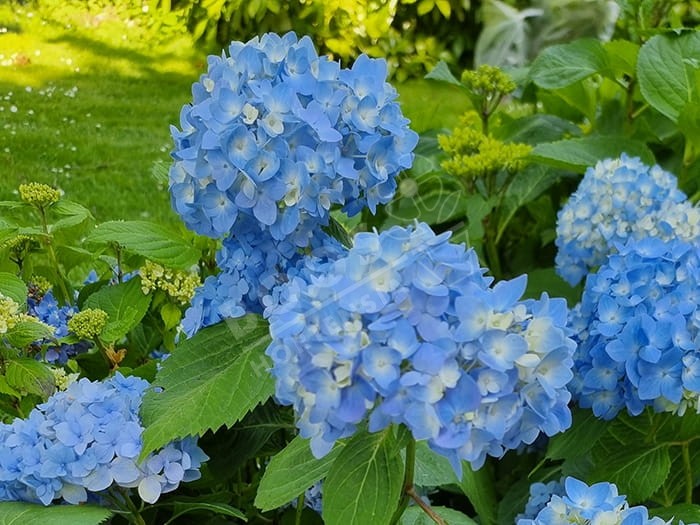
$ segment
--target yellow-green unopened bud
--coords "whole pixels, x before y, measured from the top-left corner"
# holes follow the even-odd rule
[[[157,289],[163,290],[168,295],[175,301],[182,305],[188,304],[193,296],[196,288],[200,283],[199,278],[196,274],[187,272],[169,269],[151,261],[146,261],[144,265],[139,270],[139,274],[141,278],[142,288],[143,293],[146,294]]]
[[[46,294],[52,287],[50,281],[42,276],[38,275],[33,275],[29,281],[32,285],[33,284],[37,292],[41,295]]]
[[[87,308],[73,316],[67,323],[68,329],[78,337],[84,339],[92,339],[98,336],[103,330],[106,324],[109,315],[104,311],[100,309]]]
[[[515,90],[516,85],[508,75],[498,68],[490,65],[485,64],[474,70],[468,70],[463,72],[461,80],[469,90],[478,95],[489,98],[498,94],[505,95]]]
[[[60,192],[57,190],[45,184],[35,182],[31,182],[26,184],[21,184],[19,187],[20,198],[26,203],[43,208],[48,206],[56,202],[60,199]]]
[[[75,373],[67,374],[63,368],[52,368],[50,369],[54,376],[54,382],[57,390],[62,391],[66,390],[69,386],[79,378],[79,374]]]

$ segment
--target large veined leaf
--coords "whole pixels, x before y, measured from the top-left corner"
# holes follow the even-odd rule
[[[472,504],[478,515],[482,524],[487,525],[497,525],[497,513],[498,507],[494,484],[494,479],[489,465],[484,465],[481,469],[474,471],[468,462],[463,461],[463,474],[460,483],[460,487]]]
[[[58,505],[45,507],[41,505],[17,502],[1,502],[0,507],[0,525],[97,525],[104,522],[113,514],[109,509],[92,505]]]
[[[669,35],[656,35],[644,44],[639,52],[637,67],[640,90],[646,101],[657,110],[676,122],[686,106],[692,101],[696,105],[700,105],[700,32],[692,31],[679,36]]]
[[[124,283],[111,286],[106,286],[88,297],[84,304],[84,308],[96,308],[104,310],[108,315],[107,323],[100,336],[103,340],[111,342],[116,341],[125,335],[141,321],[148,310],[152,296],[144,294],[141,288],[141,279],[137,276]]]
[[[99,225],[87,236],[86,243],[99,244],[117,243],[128,250],[143,256],[155,262],[173,268],[187,269],[198,262],[200,254],[194,247],[176,233],[160,225],[144,221],[109,221]]]
[[[272,364],[264,353],[270,339],[267,324],[261,317],[252,314],[239,319],[230,320],[201,330],[194,336],[178,345],[157,374],[153,389],[145,395],[141,412],[144,426],[142,457],[173,440],[234,424],[253,408],[268,399],[274,393],[274,382],[268,370]]]
[[[478,525],[473,519],[451,508],[437,506],[432,508],[433,512],[439,516],[450,525]],[[399,523],[401,525],[432,525],[436,522],[432,519],[422,509],[416,506],[411,506],[406,509]]]
[[[622,152],[632,156],[640,157],[645,164],[654,165],[655,161],[654,155],[644,143],[624,137],[595,135],[586,137],[563,140],[549,143],[542,143],[533,148],[530,156],[533,160],[554,166],[569,169],[582,173],[588,167],[593,167],[600,159],[619,157]]]
[[[54,328],[46,325],[36,320],[28,320],[17,323],[4,334],[9,344],[17,348],[21,348],[26,346],[35,341],[52,337],[54,334]]]
[[[590,409],[578,409],[573,411],[572,418],[573,421],[570,429],[563,433],[553,436],[548,443],[546,456],[551,459],[561,459],[578,457],[587,454],[595,445],[605,432],[607,428],[607,423],[596,417]]]
[[[425,441],[416,442],[416,453],[414,479],[414,483],[419,486],[433,487],[450,484],[458,484],[459,481],[447,458],[431,450],[427,445]]]
[[[308,440],[298,436],[271,459],[260,482],[255,500],[255,505],[264,511],[276,508],[290,502],[326,475],[331,465],[344,447],[343,443],[338,442],[328,455],[320,459],[316,459],[311,452]]]
[[[21,279],[10,273],[6,272],[0,272],[0,294],[10,298],[18,304],[23,312],[26,310],[27,293],[27,286]]]
[[[381,432],[373,433],[359,432],[349,441],[331,467],[324,484],[323,518],[326,525],[382,525],[390,523],[391,519],[397,508],[402,489],[404,469],[403,460],[392,429],[388,428]]]
[[[30,358],[20,358],[7,361],[5,367],[5,377],[9,386],[20,391],[25,391],[29,393],[38,395],[45,399],[49,397],[55,390],[55,382],[54,377],[48,366],[40,362]]]
[[[555,45],[544,49],[534,61],[530,71],[530,78],[540,87],[548,89],[556,89],[568,86],[586,78],[594,74],[603,72],[609,66],[607,54],[601,42],[595,39],[580,39],[568,44]]]

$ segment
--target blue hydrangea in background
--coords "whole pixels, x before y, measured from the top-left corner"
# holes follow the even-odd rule
[[[630,239],[639,239],[650,236],[665,239],[679,238],[689,240],[700,238],[700,210],[692,206],[683,192],[678,189],[676,177],[658,166],[649,167],[643,164],[639,158],[632,158],[623,154],[620,158],[603,160],[587,170],[576,191],[558,214],[556,244],[558,251],[555,262],[558,273],[573,286],[581,281],[591,269],[595,269],[605,261],[607,255],[615,251],[616,245]]]
[[[143,501],[154,503],[162,494],[176,489],[180,483],[196,479],[200,476],[199,467],[207,457],[192,438],[171,443],[156,453],[150,454],[142,464],[136,463],[142,447],[141,436],[143,429],[138,414],[143,394],[149,384],[144,380],[133,376],[125,377],[118,373],[104,382],[92,382],[84,378],[69,385],[67,389],[51,396],[48,401],[36,407],[26,419],[16,419],[10,424],[0,423],[0,501],[25,501],[49,504],[62,501],[73,504],[84,502],[92,495],[98,497],[113,486],[136,488]]]
[[[314,227],[327,224],[331,206],[341,205],[348,214],[355,214],[367,206],[374,212],[377,205],[389,201],[396,188],[395,176],[402,170],[411,166],[418,135],[409,129],[396,101],[397,93],[387,81],[386,61],[361,55],[350,69],[341,69],[339,63],[318,55],[309,36],[298,39],[294,32],[281,36],[269,33],[245,43],[233,42],[226,53],[208,58],[208,70],[193,87],[193,101],[181,109],[180,128],[171,127],[175,146],[170,174],[170,189],[173,207],[189,227],[198,233],[216,238],[227,236],[242,217],[251,217],[277,241],[289,239],[298,246],[306,247]]]
[[[596,416],[611,420],[625,406],[631,415],[638,415],[648,405],[659,411],[671,411],[681,414],[688,408],[700,410],[700,358],[697,354],[700,326],[700,247],[681,240],[663,241],[654,237],[618,245],[618,253],[611,255],[597,272],[588,276],[581,303],[572,312],[571,325],[577,333],[578,348],[575,355],[575,379],[569,384],[574,397],[582,407],[591,407]]]
[[[517,517],[516,525],[556,525],[589,523],[594,524],[637,525],[663,525],[670,523],[658,517],[649,517],[649,510],[643,506],[630,507],[624,495],[619,495],[617,485],[607,482],[601,482],[589,485],[573,477],[567,477],[562,482],[534,483],[530,489],[530,496],[525,512]]]
[[[490,286],[492,279],[485,276],[474,251],[448,242],[449,234],[435,235],[426,223],[407,228],[395,227],[381,233],[356,234],[353,247],[343,257],[323,263],[309,263],[278,288],[280,299],[266,310],[273,340],[267,351],[274,364],[272,372],[276,379],[276,397],[280,403],[294,406],[301,435],[310,439],[313,453],[319,458],[329,451],[336,440],[353,434],[359,423],[368,417],[370,431],[378,431],[392,423],[405,424],[417,440],[426,440],[433,450],[446,456],[461,476],[461,460],[468,460],[477,469],[488,455],[499,457],[507,450],[535,440],[541,432],[551,436],[571,426],[567,383],[572,377],[574,341],[568,337],[566,302],[562,299],[520,300],[526,285],[526,276]]]

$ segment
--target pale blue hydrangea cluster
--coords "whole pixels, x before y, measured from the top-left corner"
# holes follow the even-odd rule
[[[402,170],[411,166],[418,135],[410,130],[397,102],[395,89],[386,82],[387,66],[385,61],[360,55],[350,69],[341,69],[340,64],[318,54],[308,36],[299,39],[291,32],[281,36],[269,33],[245,43],[233,42],[225,55],[208,57],[208,70],[193,87],[193,103],[182,108],[179,129],[172,127],[172,135],[175,142],[174,163],[170,170],[170,188],[173,206],[190,228],[201,234],[217,238],[225,237],[236,227],[239,216],[253,217],[261,228],[277,240],[290,239],[298,246],[305,247],[313,230],[327,223],[331,206],[339,205],[352,215],[368,206],[373,212],[378,204],[388,202],[396,188],[395,176]]]
[[[418,440],[426,440],[433,450],[446,456],[461,476],[461,460],[468,460],[477,469],[488,455],[499,457],[507,450],[535,440],[542,431],[549,436],[567,429],[571,422],[566,385],[572,377],[574,343],[566,326],[568,312],[564,299],[520,300],[526,285],[526,276],[490,286],[492,279],[485,276],[474,251],[448,242],[449,234],[435,235],[425,223],[408,228],[395,227],[382,233],[359,233],[345,256],[322,263],[311,261],[278,287],[278,301],[266,311],[273,340],[266,353],[272,358],[278,402],[294,406],[301,435],[310,439],[313,453],[318,457],[325,455],[338,439],[354,434],[357,425],[368,417],[370,431],[377,431],[393,423],[404,424]]]
[[[568,385],[581,407],[591,407],[596,416],[611,420],[624,406],[631,415],[638,415],[647,406],[653,406],[655,410],[682,413],[689,407],[700,410],[700,355],[697,350],[700,343],[700,247],[681,240],[663,241],[653,237],[618,245],[618,253],[611,255],[598,271],[588,276],[581,303],[572,311],[571,326],[577,334],[578,348],[575,354],[575,379]]]
[[[266,303],[273,300],[271,296],[275,287],[285,281],[301,260],[308,257],[321,258],[336,258],[346,251],[337,241],[321,230],[316,231],[310,241],[310,246],[302,253],[291,242],[274,240],[269,232],[258,230],[251,219],[240,220],[235,235],[225,239],[216,256],[217,265],[221,270],[219,274],[207,277],[202,286],[197,289],[183,320],[182,329],[189,338],[201,328],[215,324],[224,319],[241,317],[247,313],[262,313]]]
[[[164,493],[175,490],[181,482],[197,479],[200,475],[199,466],[207,457],[192,438],[171,443],[156,453],[149,455],[143,463],[136,463],[142,447],[141,435],[143,430],[138,414],[144,392],[149,384],[144,380],[133,376],[125,377],[118,373],[104,382],[92,382],[84,378],[69,385],[67,390],[55,393],[44,403],[34,408],[26,419],[16,419],[10,424],[0,424],[0,501],[25,501],[49,504],[62,501],[73,504],[85,502],[90,497],[99,497],[114,486],[136,488],[140,497],[146,502],[153,503]]]
[[[573,524],[656,525],[666,525],[670,523],[658,517],[650,517],[648,509],[642,505],[630,507],[624,495],[620,495],[616,485],[608,482],[601,482],[589,485],[573,477],[566,477],[563,482],[537,483],[531,485],[531,495],[524,513],[516,518],[516,525],[558,525]],[[684,524],[680,520],[679,525]]]
[[[609,254],[615,251],[615,246],[629,239],[640,239],[646,237],[656,237],[666,240],[677,238],[688,240],[700,239],[700,210],[691,204],[684,193],[677,188],[677,178],[657,165],[649,167],[639,159],[622,154],[620,158],[603,160],[587,170],[578,188],[558,214],[556,244],[558,251],[555,262],[558,273],[573,286],[581,281],[589,271],[601,265]]]

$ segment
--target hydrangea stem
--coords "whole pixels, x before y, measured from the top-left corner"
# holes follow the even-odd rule
[[[405,458],[405,469],[403,491],[398,507],[392,518],[391,525],[395,525],[399,522],[411,499],[438,525],[445,525],[444,520],[434,512],[434,510],[426,503],[421,498],[416,492],[413,482],[415,470],[416,448],[416,441],[411,437],[408,441]]]
[[[61,270],[57,256],[53,247],[53,239],[49,230],[44,208],[40,206],[35,207],[39,212],[42,228],[45,235],[45,244],[50,260],[54,267],[58,278],[58,285],[64,301],[67,303],[71,301],[71,297],[66,286],[66,280]]]
[[[685,442],[681,447],[685,478],[685,497],[684,499],[685,503],[692,504],[693,502],[693,479],[692,468],[689,449],[689,443]]]

